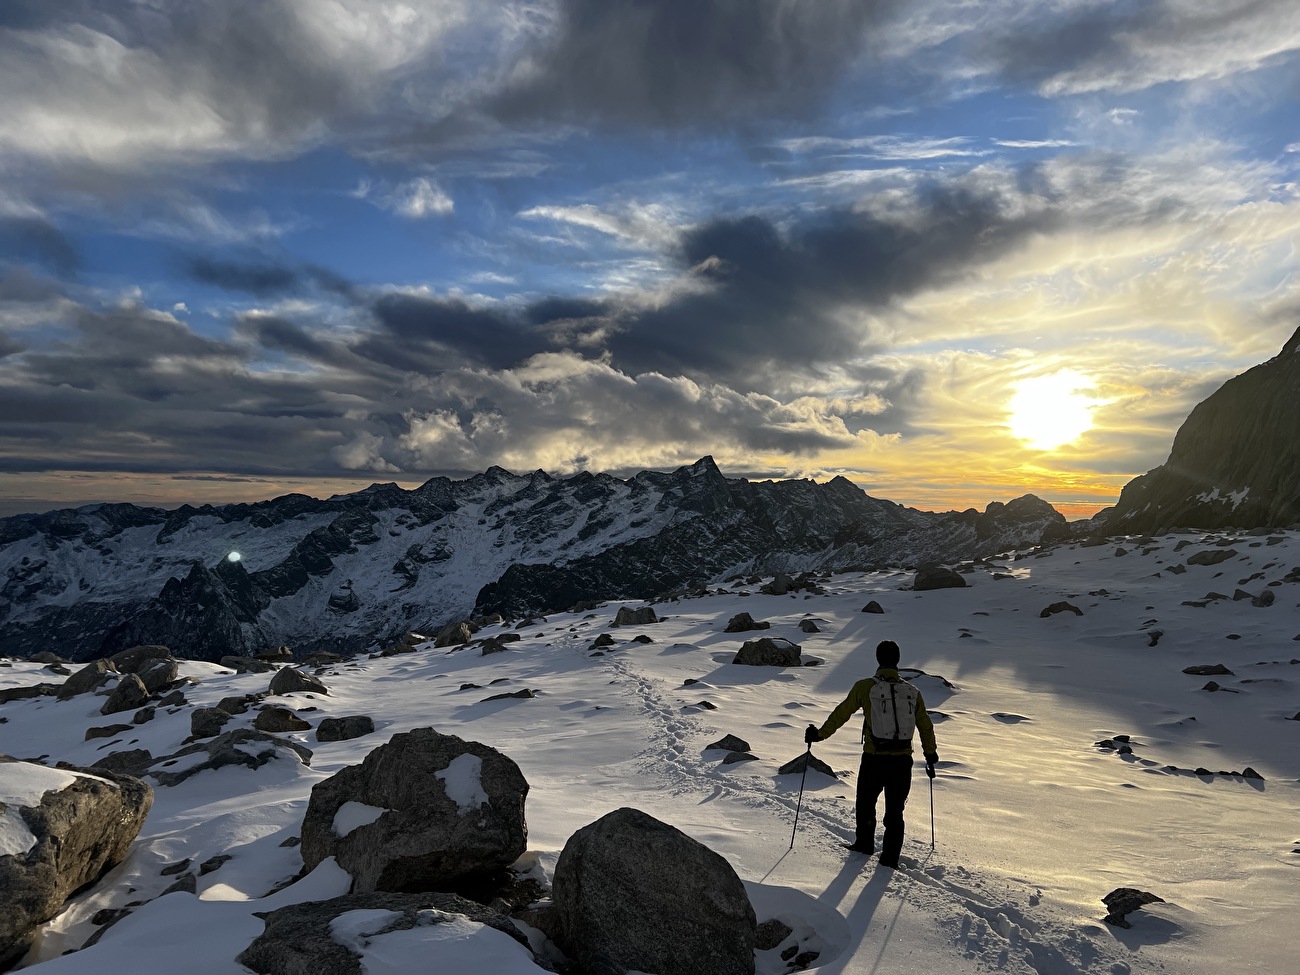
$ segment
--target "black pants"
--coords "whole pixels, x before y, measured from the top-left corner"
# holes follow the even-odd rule
[[[857,785],[857,844],[874,847],[876,820],[876,806],[882,790],[885,796],[884,836],[881,848],[880,861],[896,867],[902,846],[904,834],[904,810],[911,786],[913,760],[910,754],[897,755],[864,753]]]

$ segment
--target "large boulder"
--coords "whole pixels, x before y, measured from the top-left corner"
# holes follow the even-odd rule
[[[272,679],[269,686],[269,694],[274,695],[281,695],[298,692],[307,692],[328,695],[328,691],[324,684],[317,678],[293,667],[286,667],[279,670]]]
[[[274,706],[266,706],[259,711],[254,721],[253,726],[256,730],[275,733],[281,733],[310,730],[310,724],[296,715],[293,711],[287,708]]]
[[[567,841],[554,870],[552,898],[558,915],[560,947],[586,971],[604,973],[636,971],[670,975],[752,975],[755,969],[756,918],[740,878],[724,858],[675,828],[633,808],[621,808],[579,830]]]
[[[266,929],[236,958],[239,963],[260,975],[363,975],[363,962],[356,949],[360,944],[393,932],[450,924],[457,929],[449,935],[459,940],[472,938],[483,943],[478,955],[484,971],[519,970],[533,958],[526,940],[508,917],[480,904],[450,893],[410,893],[369,892],[286,906],[263,915]],[[484,929],[489,928],[517,942],[517,947]],[[466,932],[463,922],[467,920],[484,927]],[[435,943],[436,933],[427,940]]]
[[[316,731],[316,737],[318,741],[323,742],[344,741],[354,739],[374,732],[375,728],[373,719],[367,715],[350,715],[337,718],[325,718],[320,721]]]
[[[760,666],[797,667],[801,665],[801,646],[785,639],[766,637],[745,642],[733,660],[733,664]]]
[[[178,663],[174,658],[169,657],[150,659],[139,666],[135,672],[142,682],[147,692],[151,695],[157,693],[177,680],[179,675]]]
[[[435,638],[435,647],[440,648],[466,644],[473,636],[475,629],[468,621],[458,621],[448,624],[440,629]]]
[[[369,753],[360,765],[349,766],[313,787],[302,829],[302,857],[308,871],[330,855],[353,876],[352,892],[446,890],[462,879],[496,872],[512,864],[526,849],[527,830],[524,809],[529,786],[515,762],[489,746],[423,728],[397,735]]]
[[[913,590],[918,591],[927,591],[952,588],[963,588],[967,586],[967,581],[961,574],[950,568],[934,565],[923,567],[917,571],[913,583]]]
[[[128,673],[120,679],[116,687],[100,709],[101,714],[106,715],[139,708],[148,702],[150,695],[141,678],[133,673]]]
[[[653,607],[645,607],[634,609],[624,606],[618,610],[612,625],[619,626],[654,624],[660,622]]]
[[[58,700],[66,700],[76,695],[90,691],[108,682],[118,671],[110,659],[100,659],[92,662],[69,676],[64,682],[57,694]]]
[[[27,952],[35,926],[55,916],[71,894],[91,884],[125,857],[153,802],[152,789],[137,778],[101,769],[91,770],[64,765],[54,768],[0,756],[0,906],[0,971],[6,968]]]
[[[142,665],[151,660],[172,657],[169,647],[161,645],[141,645],[114,653],[108,659],[112,661],[117,670],[123,673],[137,673]]]

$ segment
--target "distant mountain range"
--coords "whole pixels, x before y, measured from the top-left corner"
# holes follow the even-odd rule
[[[0,651],[24,656],[48,648],[74,660],[93,659],[132,645],[161,642],[180,655],[212,660],[285,644],[300,653],[384,645],[412,629],[425,630],[476,614],[520,615],[565,609],[582,600],[652,597],[741,573],[843,569],[976,557],[1035,542],[1066,520],[1047,503],[1031,496],[977,511],[931,514],[870,497],[841,476],[823,485],[807,480],[756,482],[725,477],[708,457],[671,473],[646,471],[626,480],[586,473],[558,479],[541,472],[518,476],[496,467],[461,482],[438,477],[409,492],[389,483],[323,501],[296,494],[254,504],[158,509],[125,504],[98,505],[0,520]]]
[[[976,511],[929,513],[871,497],[840,476],[825,484],[804,480],[754,482],[724,476],[709,457],[670,473],[647,471],[625,480],[603,474],[519,475],[497,468],[461,481],[435,477],[413,491],[386,483],[323,501],[295,494],[260,503],[166,509],[107,503],[0,520],[0,652],[24,656],[47,648],[73,660],[91,660],[139,643],[166,644],[178,655],[213,660],[286,644],[298,653],[383,647],[412,629],[427,632],[451,621],[495,612],[512,617],[562,610],[587,600],[648,599],[740,575],[864,569],[975,559],[1030,545],[1109,533],[1149,533],[1177,527],[1276,527],[1300,522],[1300,338],[1298,331],[1279,356],[1231,380],[1194,410],[1176,437],[1168,463],[1129,483],[1116,506],[1085,522],[1068,523],[1049,504],[1031,495]]]

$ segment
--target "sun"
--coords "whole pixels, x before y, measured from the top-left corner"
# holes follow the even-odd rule
[[[1012,434],[1029,446],[1041,450],[1053,450],[1075,440],[1093,426],[1093,411],[1097,404],[1085,391],[1093,388],[1093,383],[1081,373],[1067,369],[1045,376],[1023,380],[1018,383],[1008,405],[1009,427]]]

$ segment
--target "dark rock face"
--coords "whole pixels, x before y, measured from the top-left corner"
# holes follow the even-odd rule
[[[913,589],[917,591],[928,591],[952,588],[965,588],[967,583],[964,577],[954,570],[946,567],[934,565],[923,567],[916,573],[913,584]]]
[[[659,622],[657,615],[652,607],[645,607],[634,609],[627,607],[620,607],[612,624],[616,626],[641,625],[653,624]]]
[[[23,807],[22,817],[36,842],[25,854],[0,857],[0,962],[2,970],[26,952],[35,926],[56,915],[69,895],[96,880],[123,859],[142,826],[154,799],[150,787],[134,777],[102,769],[80,769],[61,765],[61,769],[84,773],[65,786],[53,781],[34,806]],[[46,767],[0,759],[0,776],[52,776]]]
[[[323,742],[342,741],[354,739],[374,732],[375,728],[373,719],[366,715],[352,715],[339,718],[328,718],[322,719],[317,728],[316,735],[317,740]]]
[[[330,855],[353,876],[353,893],[381,890],[422,891],[445,889],[469,875],[492,873],[511,864],[525,851],[527,832],[524,809],[528,785],[516,764],[493,748],[425,728],[398,735],[369,753],[361,765],[346,767],[313,788],[302,830],[302,856],[308,870]],[[361,804],[378,818],[349,818]]]
[[[1300,522],[1300,429],[1300,331],[1296,332],[1277,356],[1230,380],[1193,410],[1178,431],[1167,462],[1127,484],[1105,525],[1110,533],[1158,533],[1170,528],[1283,527]]]
[[[745,642],[733,660],[734,664],[757,666],[790,667],[797,667],[801,665],[801,647],[785,639],[766,637]]]
[[[751,975],[755,970],[756,917],[742,884],[728,861],[682,832],[635,809],[623,808],[610,813],[575,833],[566,844],[554,868],[553,899],[560,920],[560,945],[586,972],[654,972],[660,975]]]

